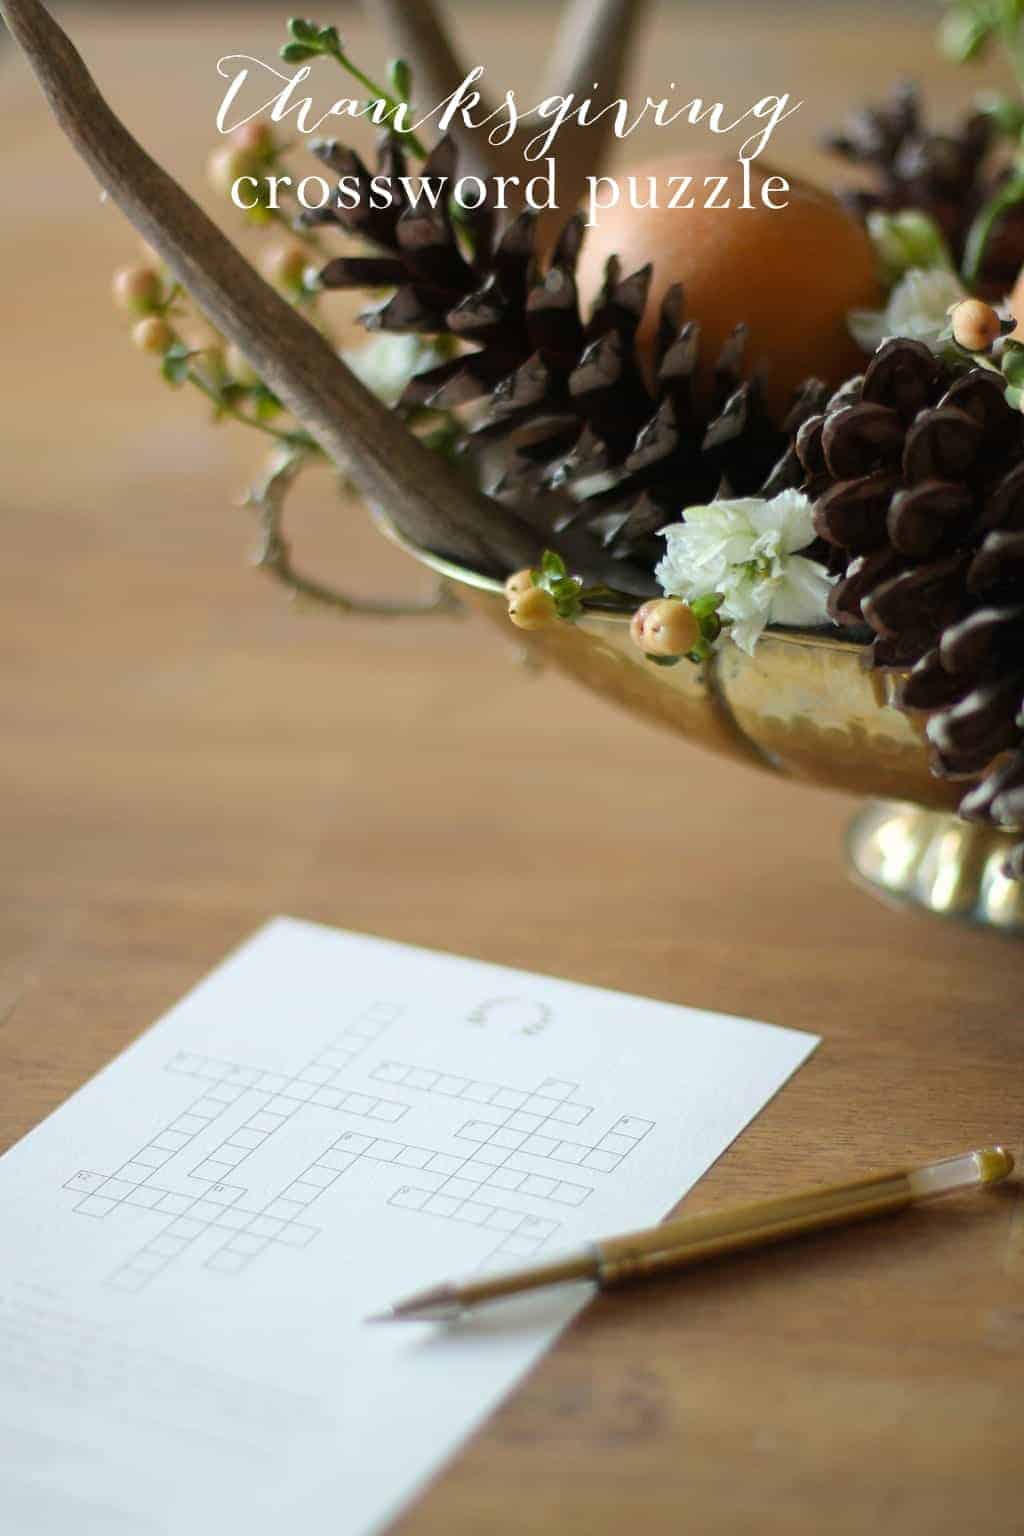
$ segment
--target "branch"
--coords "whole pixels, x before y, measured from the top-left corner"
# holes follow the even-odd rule
[[[284,533],[283,523],[286,498],[297,476],[309,461],[309,452],[300,449],[274,454],[263,479],[246,494],[245,504],[255,509],[259,517],[262,540],[254,562],[258,568],[265,570],[295,595],[343,614],[384,617],[424,616],[431,614],[451,615],[461,607],[446,581],[439,578],[433,593],[425,599],[400,600],[372,599],[353,596],[305,575],[296,569],[291,559],[291,547]]]
[[[59,124],[115,202],[193,296],[215,326],[234,343],[330,457],[342,464],[367,500],[379,508],[412,542],[497,575],[530,562],[538,554],[538,538],[516,514],[472,489],[445,461],[430,452],[359,382],[318,332],[270,287],[181,187],[142,149],[107,106],[70,41],[37,0],[0,0],[0,10],[38,77]]]

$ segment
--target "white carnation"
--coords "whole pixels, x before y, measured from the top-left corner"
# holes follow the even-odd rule
[[[803,493],[789,489],[769,500],[757,498],[727,499],[685,510],[685,521],[660,530],[668,546],[655,575],[666,594],[691,602],[710,593],[724,594],[719,617],[730,622],[732,638],[751,654],[765,626],[772,623],[801,627],[828,623],[827,600],[833,579],[821,564],[798,553],[814,540],[811,503]]]
[[[855,341],[867,352],[873,352],[885,340],[898,337],[917,340],[937,351],[941,345],[939,338],[949,325],[948,310],[969,295],[955,272],[945,267],[911,268],[895,285],[884,310],[853,309],[848,316],[848,327]]]
[[[344,350],[341,354],[343,360],[362,383],[391,408],[397,404],[411,378],[440,361],[441,355],[435,345],[415,335],[382,332],[360,346]]]

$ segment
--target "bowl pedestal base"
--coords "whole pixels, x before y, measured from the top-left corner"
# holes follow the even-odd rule
[[[897,802],[869,801],[851,822],[846,839],[847,859],[856,878],[881,898],[947,917],[953,917],[1024,938],[1024,882],[1009,881],[1001,872],[1008,850],[1021,838],[958,820],[954,815]]]

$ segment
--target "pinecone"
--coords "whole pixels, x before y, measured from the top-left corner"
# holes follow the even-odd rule
[[[832,569],[840,573],[829,600],[837,623],[873,630],[872,664],[908,673],[898,689],[902,707],[928,712],[926,729],[937,774],[982,781],[963,801],[964,814],[1024,827],[1024,418],[1006,403],[1001,377],[980,367],[957,373],[919,342],[893,339],[878,350],[862,379],[853,380],[798,432],[796,450],[806,469],[816,531],[833,548]],[[1014,857],[1024,875],[1024,844]]]
[[[700,339],[699,324],[685,318],[683,290],[671,288],[661,307],[651,371],[644,368],[635,343],[649,288],[650,266],[623,277],[615,260],[608,262],[602,292],[585,320],[580,311],[574,273],[584,230],[579,216],[569,218],[545,267],[537,257],[534,213],[520,213],[498,235],[495,217],[487,207],[460,215],[467,242],[444,203],[411,207],[397,179],[407,173],[404,155],[387,135],[379,145],[377,174],[390,180],[394,202],[384,211],[370,206],[370,172],[354,152],[330,141],[312,146],[315,154],[339,176],[357,177],[361,193],[356,209],[327,209],[311,217],[318,224],[336,223],[375,247],[375,254],[330,260],[320,275],[324,288],[388,287],[394,292],[361,319],[370,330],[451,335],[460,346],[458,354],[412,379],[401,406],[454,408],[479,401],[469,440],[493,495],[541,506],[556,529],[578,524],[597,536],[613,555],[652,566],[662,551],[653,533],[684,506],[707,502],[724,483],[733,494],[773,493],[803,478],[791,441],[800,424],[824,404],[824,389],[813,380],[804,385],[782,423],[769,415],[760,379],[741,377],[745,328],[738,324],[717,362],[711,400],[698,399],[694,386]],[[423,177],[457,176],[457,150],[447,138],[435,147],[420,170]]]
[[[838,187],[836,191],[845,204],[862,219],[875,208],[891,213],[914,208],[930,214],[944,234],[959,267],[967,234],[978,211],[994,194],[1007,169],[989,167],[995,135],[990,117],[975,112],[967,114],[948,134],[932,132],[923,123],[918,90],[912,81],[897,81],[885,103],[865,106],[853,114],[839,131],[826,139],[826,148],[870,173],[867,188]],[[989,297],[1001,297],[1012,288],[1024,260],[1024,209],[1014,208],[998,219],[987,245],[980,289]]]

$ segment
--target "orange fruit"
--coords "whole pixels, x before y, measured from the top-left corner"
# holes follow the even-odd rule
[[[650,351],[662,296],[670,285],[680,281],[685,287],[685,318],[699,321],[701,332],[699,383],[706,390],[721,346],[739,321],[749,326],[745,367],[764,366],[770,404],[781,413],[804,378],[814,375],[833,387],[863,368],[867,359],[848,333],[846,315],[851,308],[881,308],[884,301],[871,243],[864,229],[830,194],[789,177],[789,192],[770,189],[771,201],[788,205],[769,209],[761,203],[761,185],[775,171],[757,161],[750,166],[750,209],[736,206],[743,200],[742,170],[737,162],[709,154],[693,154],[649,162],[618,174],[621,198],[617,207],[600,213],[584,239],[578,276],[584,306],[598,293],[608,257],[618,255],[624,276],[653,261],[652,289],[639,334],[641,349]],[[666,207],[676,187],[667,178],[688,175],[693,179],[683,201],[694,198],[693,209]],[[649,201],[648,177],[655,177],[659,208],[628,207],[629,176],[636,177],[637,201]],[[732,200],[731,208],[702,206],[714,187],[704,177],[728,177],[716,201]]]

